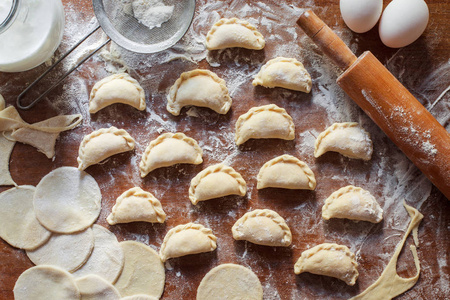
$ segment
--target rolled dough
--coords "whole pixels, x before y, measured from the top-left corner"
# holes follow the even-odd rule
[[[91,274],[80,278],[76,280],[76,284],[80,292],[81,296],[81,300],[120,300],[121,296],[115,287],[101,277],[96,275]]]
[[[15,144],[15,141],[11,141],[5,138],[3,135],[4,132],[0,132],[0,154],[1,152],[0,159],[0,186],[15,185],[17,185],[16,184],[12,178],[9,169],[9,163],[11,154]]]

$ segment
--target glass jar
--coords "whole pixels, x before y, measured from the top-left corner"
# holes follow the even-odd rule
[[[64,26],[64,9],[61,0],[0,0],[0,72],[15,72],[26,71],[39,65],[50,58],[61,42],[63,36]]]

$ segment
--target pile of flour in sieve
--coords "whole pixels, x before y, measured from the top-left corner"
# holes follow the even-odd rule
[[[167,6],[160,0],[124,0],[125,4],[124,8],[125,12],[132,15],[142,24],[146,26],[150,29],[157,27],[161,27],[163,23],[168,21],[172,17],[174,6]]]

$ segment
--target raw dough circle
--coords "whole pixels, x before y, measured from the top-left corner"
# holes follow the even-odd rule
[[[121,300],[158,300],[158,299],[152,296],[140,294],[141,295],[126,296],[128,297],[121,298]]]
[[[107,229],[99,225],[93,224],[94,242],[94,247],[92,253],[84,265],[83,265],[72,274],[76,277],[81,277],[90,274],[94,274],[99,276],[111,283],[114,283],[122,270],[124,262],[124,257],[122,249],[115,235]]]
[[[31,186],[19,186],[0,193],[0,237],[12,246],[23,249],[30,250],[34,249],[42,245],[50,238],[51,234],[46,228],[42,226],[36,218],[33,205],[33,196],[35,192],[35,187]]]
[[[87,230],[73,234],[53,234],[49,240],[42,246],[32,251],[27,251],[26,254],[35,265],[55,265],[70,272],[77,269],[86,262],[92,252],[94,244],[94,235],[92,229],[88,228]]]
[[[76,284],[78,288],[81,295],[81,300],[96,300],[100,299],[115,300],[120,300],[121,296],[117,289],[112,285],[104,279],[97,275],[91,274],[80,278],[76,280]]]
[[[134,241],[125,241],[120,243],[125,257],[125,262],[122,272],[115,285],[115,286],[123,297],[141,294],[149,295],[159,299],[163,293],[165,281],[165,271],[164,266],[157,252],[146,245],[142,243]]]
[[[249,269],[240,265],[234,264],[222,264],[209,271],[202,280],[197,291],[197,300],[228,299],[234,299],[259,300],[263,299],[263,291],[262,286],[257,276]]]
[[[43,178],[37,186],[34,198],[34,205],[36,216],[41,224],[51,231],[59,233],[71,233],[83,230],[92,225],[98,217],[101,209],[101,193],[98,185],[94,178],[85,172],[73,167],[62,167],[52,171]]]
[[[19,277],[14,287],[14,300],[39,300],[43,299],[50,300],[80,300],[80,294],[75,282],[70,273],[54,266],[35,266],[23,272]]]

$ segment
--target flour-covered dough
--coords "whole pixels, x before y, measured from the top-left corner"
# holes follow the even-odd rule
[[[15,141],[11,141],[6,138],[3,136],[3,132],[0,131],[0,153],[3,155],[0,155],[0,186],[16,185],[16,184],[12,178],[9,169],[9,163],[11,154],[15,144]]]
[[[81,296],[81,300],[120,300],[121,296],[117,289],[110,283],[101,277],[97,275],[90,274],[77,279],[76,280],[76,284],[80,292]]]

